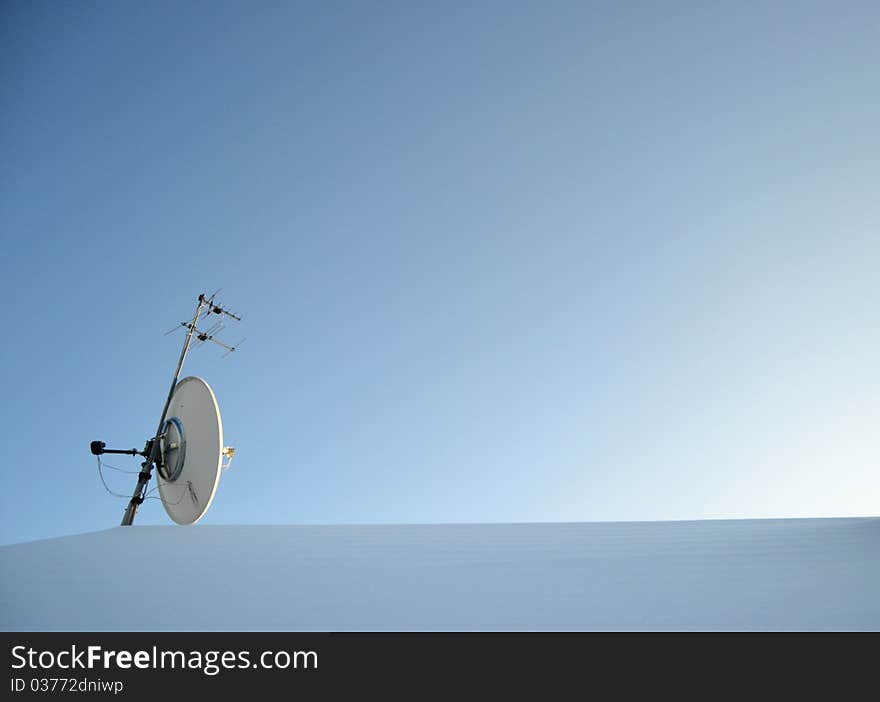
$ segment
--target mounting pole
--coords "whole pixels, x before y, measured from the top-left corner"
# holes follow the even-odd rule
[[[159,444],[158,437],[162,430],[174,391],[177,385],[180,372],[189,349],[195,327],[204,306],[209,303],[204,294],[199,294],[198,305],[184,343],[159,423],[154,439],[148,442],[149,452],[141,467],[137,484],[120,525],[127,526],[132,524],[138,508],[145,498],[147,486],[152,476],[152,469],[159,456]]]

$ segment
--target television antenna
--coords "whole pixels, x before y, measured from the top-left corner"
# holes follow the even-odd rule
[[[143,457],[137,483],[124,514],[121,526],[131,525],[139,507],[147,497],[147,489],[155,467],[157,471],[158,490],[167,514],[178,524],[193,524],[203,516],[213,500],[219,481],[221,470],[228,467],[235,452],[235,448],[223,446],[222,420],[214,393],[206,381],[194,376],[178,380],[193,339],[199,346],[210,341],[226,350],[225,357],[236,351],[244,339],[231,346],[214,337],[224,328],[223,318],[240,321],[241,317],[214,301],[219,290],[208,297],[201,293],[192,320],[182,322],[168,333],[183,327],[187,332],[155,435],[147,440],[143,450],[107,449],[104,441],[91,441],[90,452],[99,457],[104,454],[138,455]],[[217,319],[208,319],[215,314]]]

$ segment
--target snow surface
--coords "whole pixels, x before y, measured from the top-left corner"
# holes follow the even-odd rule
[[[386,630],[880,630],[880,518],[668,522],[356,526],[257,526],[133,527],[0,547],[0,630],[252,630],[335,631]]]

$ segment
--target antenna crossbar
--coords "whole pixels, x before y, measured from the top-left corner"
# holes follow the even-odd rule
[[[240,315],[234,313],[226,308],[218,302],[214,302],[216,295],[220,292],[220,288],[208,298],[206,298],[206,307],[203,316],[204,320],[212,314],[215,314],[219,316],[227,316],[237,321],[241,321]]]
[[[213,336],[226,327],[221,323],[217,322],[211,327],[206,330],[200,330],[195,325],[188,322],[181,322],[181,326],[191,330],[194,334],[196,339],[199,343],[211,342],[221,347],[226,350],[225,356],[236,351],[238,346],[245,340],[243,339],[235,345],[229,345]]]

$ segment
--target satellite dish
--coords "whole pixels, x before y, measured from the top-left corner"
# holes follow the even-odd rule
[[[207,511],[215,495],[219,481],[224,451],[221,415],[214,393],[206,381],[199,377],[191,376],[183,379],[176,385],[159,438],[160,452],[157,474],[158,488],[165,510],[174,522],[185,525],[197,522]]]

